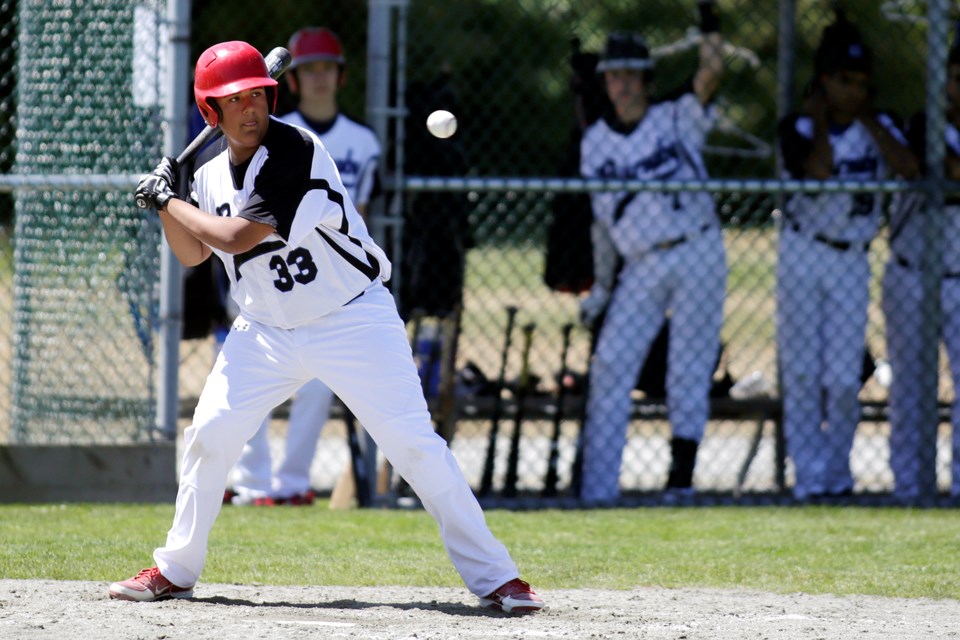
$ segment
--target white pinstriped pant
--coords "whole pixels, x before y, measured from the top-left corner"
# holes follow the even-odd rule
[[[667,389],[668,411],[674,437],[701,441],[709,413],[709,394],[720,341],[727,270],[722,236],[718,227],[671,249],[651,252],[638,260],[627,263],[621,272],[600,334],[591,368],[585,435],[581,497],[586,502],[607,502],[619,497],[619,478],[631,407],[630,395],[651,345],[668,311],[671,321],[668,354]]]

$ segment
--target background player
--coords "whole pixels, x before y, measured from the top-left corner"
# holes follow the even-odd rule
[[[859,398],[870,281],[868,247],[878,228],[882,199],[872,194],[817,193],[793,195],[784,205],[777,270],[777,333],[783,397],[784,426],[789,454],[795,466],[794,496],[799,499],[847,495],[854,489],[848,460],[860,414]],[[835,179],[859,181],[882,179],[891,171],[906,178],[916,177],[917,165],[891,116],[872,110],[871,55],[858,30],[838,11],[836,23],[826,28],[814,62],[814,80],[806,102],[806,114],[787,116],[779,127],[783,158],[789,177],[796,179]]]
[[[667,399],[672,432],[671,447],[672,461],[666,488],[690,493],[697,450],[709,415],[709,393],[719,347],[727,269],[722,236],[710,193],[607,192],[592,195],[595,283],[581,303],[581,319],[590,324],[606,310],[591,368],[585,428],[581,498],[587,502],[606,503],[619,496],[619,474],[631,406],[630,395],[648,351],[668,313],[671,319],[667,381]],[[653,59],[639,34],[611,33],[598,66],[614,110],[585,131],[581,145],[581,174],[587,178],[622,179],[702,179],[707,177],[700,150],[715,119],[710,102],[720,84],[723,68],[719,22],[713,2],[700,2],[702,40],[699,67],[690,86],[677,99],[651,102]]]
[[[345,190],[333,162],[316,135],[270,117],[276,103],[276,81],[270,78],[262,56],[247,43],[232,41],[209,47],[197,60],[194,90],[206,121],[222,130],[224,139],[193,172],[193,189],[199,208],[174,196],[178,169],[168,157],[140,182],[136,194],[158,210],[167,240],[178,259],[187,266],[201,263],[214,253],[223,261],[240,311],[201,393],[191,426],[184,432],[184,449],[174,521],[164,546],[154,551],[156,566],[108,587],[111,598],[145,601],[190,596],[204,566],[209,533],[220,510],[227,475],[244,445],[270,410],[312,378],[321,378],[344,400],[437,522],[446,550],[469,589],[480,597],[482,605],[509,611],[537,611],[544,603],[518,576],[513,560],[488,529],[482,512],[446,443],[434,432],[406,335],[391,294],[384,285],[392,268],[383,251],[373,242]]]
[[[883,278],[883,308],[886,321],[887,349],[893,376],[889,392],[890,420],[890,463],[895,479],[894,496],[906,503],[934,497],[937,491],[936,468],[938,424],[936,420],[926,423],[922,421],[920,384],[922,379],[919,354],[931,328],[922,308],[924,273],[921,269],[926,248],[925,236],[931,223],[921,193],[908,192],[900,194],[890,212],[890,254]],[[948,197],[940,226],[942,242],[942,278],[940,282],[941,330],[948,355],[954,389],[960,389],[960,198]],[[949,180],[960,180],[960,41],[956,37],[948,57],[944,176]],[[960,399],[955,399],[952,408],[952,496],[960,496]],[[926,125],[924,112],[911,118],[906,134],[916,158],[926,158]]]
[[[289,89],[298,98],[297,109],[281,117],[286,122],[312,130],[320,139],[336,164],[342,181],[358,212],[366,219],[367,207],[377,183],[377,166],[381,150],[376,134],[368,127],[349,118],[340,111],[336,94],[346,81],[346,62],[340,40],[332,30],[320,27],[306,27],[293,34],[288,45],[292,58],[290,69],[285,76]],[[313,503],[310,472],[321,429],[329,417],[333,396],[332,390],[319,380],[312,380],[296,393],[291,406],[283,460],[274,476],[269,441],[269,417],[246,446],[234,470],[234,504],[269,505],[273,504],[308,505]]]

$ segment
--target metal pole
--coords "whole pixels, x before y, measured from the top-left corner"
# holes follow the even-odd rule
[[[920,413],[920,425],[929,425],[923,432],[936,434],[938,422],[939,347],[941,328],[940,288],[943,269],[942,256],[942,239],[944,204],[944,184],[946,85],[949,29],[948,0],[930,0],[928,4],[928,39],[926,105],[926,201],[925,250],[923,255],[922,310],[924,333],[922,337],[923,344],[919,355],[921,378],[920,392],[922,399]],[[923,496],[931,498],[937,494],[935,478],[932,486],[920,487]],[[932,459],[919,461],[921,465],[936,465],[935,451],[931,451]]]
[[[388,0],[368,0],[368,46],[366,104],[367,119],[380,141],[382,152],[381,159],[387,159],[391,148],[390,139],[390,89],[391,67],[391,11],[392,3]],[[370,493],[374,505],[381,504],[387,497],[380,495],[378,484],[378,455],[376,445],[369,433],[365,432],[363,454],[366,467],[369,471]],[[385,207],[382,198],[377,198],[371,204],[369,215],[371,235],[379,246],[386,248],[387,230]],[[386,172],[385,163],[381,162],[380,168],[381,176]],[[392,261],[396,261],[396,256],[391,256]]]
[[[796,0],[780,0],[779,8],[778,63],[777,118],[778,124],[792,110],[795,85],[796,47]],[[784,491],[786,487],[786,446],[782,415],[774,420],[775,460],[775,483],[779,491]],[[784,165],[779,140],[776,142],[774,155],[777,178],[784,176]],[[775,202],[777,211],[782,211],[785,205],[786,197],[783,192],[776,192]],[[779,357],[776,362],[778,388],[780,388]],[[782,397],[782,391],[778,394]]]
[[[791,111],[795,84],[796,44],[795,18],[796,14],[796,0],[780,0],[779,11],[778,65],[777,118],[778,122]],[[777,175],[782,175],[782,158],[777,144],[776,158],[777,162]]]
[[[383,0],[369,0],[368,5],[367,83],[366,88],[366,119],[378,137],[382,151],[381,159],[385,160],[390,154],[390,125],[389,118],[390,110],[391,40],[392,35],[390,27],[391,5]],[[381,197],[371,202],[368,216],[371,234],[379,246],[386,248],[385,206]],[[383,178],[387,168],[381,161],[379,170]]]
[[[160,346],[156,429],[166,439],[175,441],[177,434],[177,421],[179,413],[178,381],[179,361],[179,346],[182,333],[182,267],[164,238],[161,255],[161,286],[159,320]],[[190,22],[191,0],[169,0],[167,6],[168,35],[166,84],[164,109],[165,119],[164,153],[174,157],[186,146],[188,127],[188,82],[190,67]]]

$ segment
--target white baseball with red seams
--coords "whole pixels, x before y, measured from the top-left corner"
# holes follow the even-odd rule
[[[458,125],[456,116],[450,112],[445,110],[436,110],[429,115],[426,122],[426,125],[430,133],[435,137],[443,139],[451,137],[456,132]]]

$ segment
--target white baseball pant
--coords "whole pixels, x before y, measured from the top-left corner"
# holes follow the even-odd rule
[[[777,273],[777,332],[783,396],[783,423],[788,452],[795,467],[794,496],[803,500],[812,494],[839,493],[853,489],[849,458],[860,416],[859,394],[869,294],[870,270],[866,251],[855,246],[843,251],[785,228],[781,231]]]
[[[408,482],[436,522],[447,553],[470,591],[482,597],[519,574],[507,550],[490,532],[482,511],[445,441],[434,432],[404,327],[392,297],[383,285],[376,281],[359,298],[314,322],[288,330],[237,318],[201,394],[191,426],[186,429],[176,513],[165,544],[153,556],[163,575],[176,585],[191,586],[198,580],[205,564],[209,533],[221,508],[227,476],[245,444],[269,412],[311,378],[319,378],[344,400],[400,475]]]

